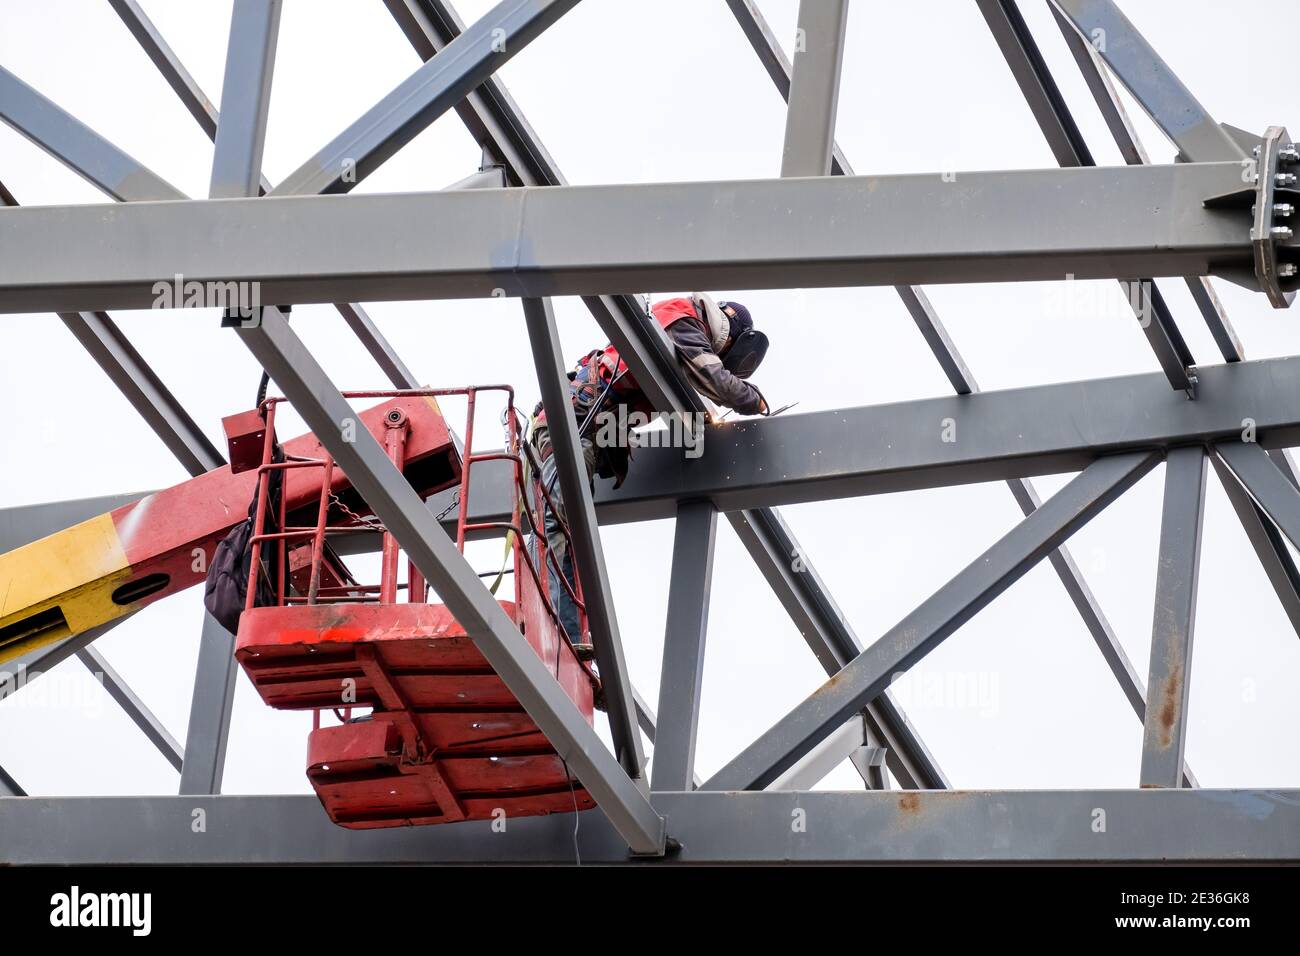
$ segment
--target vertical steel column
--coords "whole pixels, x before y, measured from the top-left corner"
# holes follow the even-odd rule
[[[265,307],[260,326],[235,331],[279,385],[296,410],[348,476],[360,496],[394,535],[496,672],[592,796],[635,853],[662,854],[665,846],[664,820],[587,723],[534,650],[527,643],[401,473],[393,465],[369,431],[349,428],[356,414],[276,308]]]
[[[548,299],[523,299],[523,307],[551,438],[567,521],[574,546],[573,562],[582,585],[583,600],[591,630],[616,753],[627,774],[644,787],[643,757],[635,709],[621,643],[594,507],[566,378],[552,309]]]
[[[1201,446],[1172,449],[1167,457],[1148,689],[1140,783],[1142,787],[1179,787],[1183,765],[1202,536],[1207,466],[1207,455]]]
[[[257,195],[281,9],[280,0],[234,0],[222,93],[222,111],[216,132],[210,195],[213,199]],[[236,680],[233,636],[205,610],[179,793],[220,793]]]
[[[179,787],[179,794],[220,794],[234,697],[237,668],[234,656],[234,637],[205,609],[201,635]]]
[[[718,514],[710,501],[682,503],[678,508],[663,655],[658,711],[660,715],[653,758],[652,789],[656,791],[693,789],[694,763]]]
[[[234,198],[256,196],[258,192],[282,4],[280,0],[235,0],[227,49],[222,95],[222,111],[216,132],[209,198]]]
[[[786,122],[781,176],[828,176],[831,172],[834,134],[847,23],[848,0],[801,0],[798,16],[798,28]]]

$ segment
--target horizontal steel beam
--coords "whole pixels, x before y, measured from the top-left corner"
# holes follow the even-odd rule
[[[1167,790],[655,793],[651,800],[681,844],[679,852],[643,865],[743,863],[1190,862],[1294,861],[1300,858],[1300,790]],[[579,815],[558,814],[509,820],[503,832],[489,821],[371,830],[348,830],[331,824],[313,795],[49,798],[0,798],[0,864],[435,864],[440,863],[563,864],[575,861],[575,841],[583,863],[628,863],[627,846],[598,811]],[[195,810],[202,810],[206,831],[194,833]]]
[[[1262,448],[1300,444],[1300,357],[1211,366],[1198,370],[1201,381],[1195,403],[1170,389],[1163,375],[1154,373],[844,409],[708,426],[703,435],[703,454],[688,460],[676,449],[646,447],[637,450],[637,465],[619,490],[599,489],[596,500],[602,523],[670,518],[679,499],[711,498],[720,510],[726,511],[1076,471],[1103,454],[1241,437],[1245,418],[1254,421]]]
[[[1240,439],[1245,419],[1253,421],[1259,445],[1265,449],[1300,445],[1300,356],[1203,367],[1197,400],[1193,403],[1169,389],[1163,374],[1153,373],[834,410],[706,426],[701,457],[686,460],[679,449],[648,447],[637,449],[637,466],[618,491],[600,481],[595,497],[597,516],[603,525],[674,517],[679,500],[710,499],[723,511],[1078,471],[1102,454]],[[14,546],[52,532],[98,509],[100,498],[0,511],[0,546]],[[497,520],[508,513],[510,481],[508,469],[489,462],[474,469],[471,484],[471,515],[475,521]],[[376,550],[359,535],[338,545],[347,553]],[[436,514],[448,507],[450,492],[431,498],[426,506]],[[942,441],[945,431],[957,440]]]
[[[0,210],[0,312],[153,307],[160,298],[156,284],[181,273],[197,294],[187,305],[220,306],[231,282],[257,283],[262,303],[604,294],[632,288],[771,288],[1029,280],[1234,273],[1253,268],[1248,219],[1238,210],[1205,209],[1202,200],[1241,188],[1239,163],[961,173],[954,183],[935,175],[831,177],[802,179],[532,188],[422,193],[32,207]]]

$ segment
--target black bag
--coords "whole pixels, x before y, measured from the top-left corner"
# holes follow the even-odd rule
[[[236,634],[240,618],[247,602],[247,588],[252,559],[252,549],[250,541],[253,536],[257,499],[256,491],[249,506],[248,517],[234,527],[216,548],[207,573],[204,598],[205,606],[215,619],[232,634]],[[257,580],[255,606],[271,606],[277,602],[277,584],[268,569],[268,554],[271,558],[269,565],[278,576],[280,566],[278,542],[264,542]],[[276,529],[283,470],[277,469],[271,472],[268,484],[270,503],[264,532],[273,533]],[[283,455],[277,444],[272,460],[283,461]]]

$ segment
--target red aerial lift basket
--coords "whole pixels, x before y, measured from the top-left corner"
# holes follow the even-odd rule
[[[348,828],[372,828],[566,812],[595,804],[445,606],[426,602],[427,586],[414,565],[409,565],[406,585],[398,583],[398,543],[375,519],[331,492],[336,466],[330,456],[308,459],[276,453],[274,413],[282,399],[269,399],[260,408],[266,424],[258,484],[249,603],[240,620],[235,656],[265,701],[274,708],[314,710],[314,728],[309,736],[307,775],[332,821]],[[460,389],[346,393],[349,398],[383,397],[424,398],[437,410],[437,397],[464,394],[468,405],[463,462],[454,467],[458,489],[457,545],[463,553],[467,532],[509,534],[515,596],[499,603],[590,724],[600,681],[571,645],[588,643],[580,586],[569,584],[547,546],[541,502],[551,500],[541,486],[531,448],[524,442],[509,386],[480,386]],[[513,507],[509,522],[468,523],[469,477],[474,463],[502,459],[513,467]],[[274,492],[275,474],[300,468],[325,469],[315,526],[290,526]],[[350,533],[382,533],[382,575],[379,585],[356,584],[328,541]],[[471,448],[477,393],[490,390],[505,392],[505,450],[475,454]],[[411,430],[432,425],[397,406],[385,418],[385,448],[399,470]],[[578,606],[583,635],[565,636],[549,597],[552,574]],[[257,577],[277,595],[272,606],[254,606]],[[333,712],[342,723],[322,727],[321,713]],[[535,539],[532,549],[523,547],[525,535]]]

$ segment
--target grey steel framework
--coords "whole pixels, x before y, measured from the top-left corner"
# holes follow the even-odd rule
[[[1282,126],[1251,134],[1213,119],[1111,0],[1045,0],[1128,166],[1098,168],[1015,0],[975,0],[1061,169],[860,178],[834,139],[848,0],[802,0],[792,63],[752,0],[724,0],[788,107],[780,180],[571,187],[495,72],[578,0],[504,0],[468,28],[445,0],[382,0],[424,64],[278,185],[260,173],[281,0],[234,0],[220,115],[135,0],[107,0],[214,145],[210,200],[192,200],[0,66],[0,118],[121,204],[0,210],[0,312],[54,311],[175,456],[195,476],[225,462],[104,309],[148,307],[158,278],[260,282],[263,302],[331,302],[397,388],[418,383],[357,300],[519,296],[553,430],[615,745],[611,753],[579,715],[450,541],[438,520],[444,501],[421,502],[369,433],[343,440],[349,406],[277,308],[269,305],[235,331],[287,395],[599,804],[576,845],[584,860],[657,862],[1279,860],[1300,858],[1300,791],[1201,790],[1183,757],[1207,475],[1212,464],[1290,621],[1300,635],[1300,576],[1287,543],[1300,548],[1300,484],[1286,449],[1300,443],[1300,357],[1250,362],[1208,278],[1223,277],[1289,307],[1297,287],[1300,245],[1293,232],[1300,153]],[[704,411],[631,291],[646,287],[800,287],[892,284],[955,392],[955,396],[706,427],[703,457],[648,447],[622,489],[586,491],[549,295],[579,295],[660,412]],[[76,654],[180,774],[179,797],[70,799],[30,796],[0,767],[0,863],[563,862],[573,859],[573,823],[564,815],[524,819],[497,835],[478,822],[381,832],[334,828],[311,797],[220,797],[234,679],[230,636],[208,617],[202,631],[190,726],[182,748],[92,645],[110,624],[22,658],[29,678]],[[1141,772],[1130,791],[955,792],[886,687],[1045,557],[1051,564],[1144,728]],[[878,640],[860,641],[775,509],[778,505],[994,480],[1006,482],[1026,518]],[[919,283],[1056,279],[1068,275],[1121,281],[1160,371],[1109,379],[982,393]],[[694,766],[717,516],[724,514],[829,677],[827,683],[705,781]],[[1066,547],[1067,538],[1162,461],[1166,464],[1149,679],[1144,683]],[[677,519],[658,717],[628,680],[598,526],[668,517]],[[393,197],[340,196],[451,109],[483,148],[482,169],[440,192]],[[8,550],[132,499],[132,495],[0,510],[0,550]],[[1197,363],[1153,277],[1185,280],[1225,363]],[[1121,83],[1180,151],[1176,165],[1151,165],[1115,90]],[[487,521],[508,509],[508,475],[484,466],[474,474],[474,519]],[[808,791],[844,759],[863,776],[864,792]],[[1044,502],[1029,479],[1068,470],[1079,475]],[[961,443],[942,443],[931,424],[950,418],[963,429]],[[689,209],[692,231],[646,225],[649,206],[667,224]],[[959,206],[964,217],[942,231],[916,227]],[[202,809],[209,829],[190,840],[192,816]],[[646,777],[643,735],[657,757]],[[19,207],[2,185],[0,206]]]

